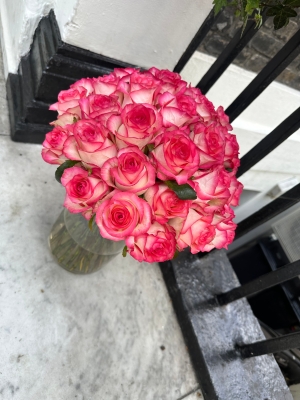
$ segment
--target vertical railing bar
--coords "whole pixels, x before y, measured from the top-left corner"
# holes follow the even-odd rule
[[[216,20],[220,14],[220,12],[216,17],[213,8],[199,29],[189,45],[179,60],[175,67],[173,71],[179,73],[180,73],[200,44],[210,30],[213,24]]]
[[[255,78],[233,102],[226,110],[225,113],[229,116],[231,123],[269,86],[269,85],[296,57],[300,52],[300,28],[294,35],[272,59],[268,63]]]
[[[242,298],[252,296],[266,289],[270,288],[279,284],[287,281],[300,275],[300,260],[299,260],[282,267],[281,267],[275,271],[270,272],[259,277],[243,285],[233,289],[227,292],[217,295],[216,297],[218,304],[222,306]]]
[[[293,333],[266,340],[240,346],[236,346],[236,348],[240,353],[243,358],[248,358],[268,354],[277,353],[282,351],[291,350],[296,348],[300,348],[300,332]]]
[[[235,240],[252,230],[291,207],[296,204],[300,201],[300,183],[279,197],[256,212],[251,215],[247,218],[239,223],[237,229],[236,228]]]
[[[300,128],[300,107],[296,110],[287,118],[270,133],[255,146],[246,154],[241,158],[241,164],[239,168],[237,173],[237,177],[240,177],[242,175],[277,147],[283,142],[290,136]]]
[[[197,86],[203,94],[206,94],[209,90],[243,49],[257,32],[258,30],[255,29],[256,24],[255,21],[248,21],[245,29],[242,34],[242,28],[237,31],[235,35],[213,64],[199,82]],[[265,14],[263,16],[263,21],[267,20]]]

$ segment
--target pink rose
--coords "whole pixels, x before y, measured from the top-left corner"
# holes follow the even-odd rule
[[[111,74],[96,78],[93,78],[92,85],[93,85],[94,93],[97,95],[102,95],[109,96],[115,93],[119,82],[120,78],[116,76],[115,72],[111,73]]]
[[[192,116],[197,116],[197,120],[199,117],[197,114],[196,109],[196,103],[194,99],[189,96],[187,96],[183,94],[172,95],[172,94],[168,92],[163,92],[165,93],[160,94],[157,99],[158,103],[161,107],[168,107],[175,108],[191,117]]]
[[[150,227],[146,233],[136,236],[131,236],[126,239],[126,244],[128,251],[132,257],[139,261],[145,261],[150,263],[157,262],[161,262],[172,259],[174,256],[176,244],[175,241],[175,235],[174,231],[170,226],[166,225],[162,225],[155,221]]]
[[[71,115],[72,115],[72,121],[74,118],[78,119],[82,119],[81,112],[79,105],[79,100],[74,100],[69,102],[59,103],[59,102],[54,104],[49,107],[50,110],[56,110],[58,113],[58,119],[66,114]]]
[[[95,84],[96,86],[97,82],[103,82],[112,84],[116,86],[117,86],[120,79],[115,72],[113,72],[111,73],[106,75],[100,76],[96,78],[94,76],[93,81],[93,85],[95,90]],[[95,91],[96,94],[100,94],[102,93],[98,93]]]
[[[220,208],[220,209],[213,213],[213,219],[211,223],[216,226],[220,224],[221,223],[227,223],[233,220],[235,216],[235,215],[231,207],[227,204],[225,204],[224,207]],[[194,207],[195,206],[191,207],[194,208]]]
[[[168,222],[168,220],[177,217],[186,218],[190,206],[192,202],[188,200],[180,200],[173,190],[169,189],[166,185],[162,184],[156,184],[147,190],[144,195],[145,200],[149,203],[152,209],[156,219],[159,223],[164,224]]]
[[[182,82],[182,80],[181,76],[177,73],[172,72],[168,70],[160,70],[154,67],[153,67],[148,70],[150,71],[155,77],[161,80],[165,83],[170,83],[176,86],[177,85],[181,82]]]
[[[137,69],[129,67],[125,68],[116,68],[114,69],[114,73],[117,77],[121,78],[127,75],[131,75],[137,71],[138,71]]]
[[[98,208],[96,216],[96,222],[103,237],[109,239],[116,241],[124,240],[128,236],[136,236],[145,233],[149,228],[151,224],[152,214],[149,204],[144,200],[138,197],[136,194],[128,192],[122,192],[115,190],[110,198],[104,201]]]
[[[217,116],[219,123],[227,129],[227,131],[233,130],[232,129],[232,127],[229,122],[229,118],[224,112],[224,110],[222,106],[219,106],[216,111],[217,111]]]
[[[85,96],[89,96],[89,95],[94,93],[93,79],[91,78],[82,78],[70,86],[71,89],[76,90],[81,94],[84,93]]]
[[[103,198],[109,191],[108,185],[101,179],[92,175],[89,176],[89,172],[83,169],[84,168],[74,166],[65,170],[60,181],[66,190],[66,195],[64,205],[71,213],[85,213],[90,217],[96,202]]]
[[[213,240],[207,247],[204,251],[209,251],[213,248],[215,248],[219,249],[223,248],[227,249],[229,244],[231,244],[235,236],[235,230],[237,225],[232,221],[227,221],[229,222],[222,222],[215,226],[216,230],[216,232],[215,236]]]
[[[63,103],[70,102],[75,100],[77,101],[79,100],[86,95],[86,90],[84,89],[81,91],[76,90],[78,89],[67,89],[69,90],[64,90],[59,92],[58,97],[59,103]]]
[[[108,137],[108,132],[103,125],[93,120],[81,120],[73,125],[74,136],[70,136],[66,141],[64,145],[64,153],[67,158],[71,160],[80,160],[87,164],[102,167],[103,163],[109,159],[116,156],[117,150],[115,146]]]
[[[239,205],[239,202],[240,196],[243,190],[243,186],[242,183],[237,180],[235,176],[230,174],[231,175],[231,179],[229,189],[231,195],[229,201],[228,199],[228,204],[229,204],[234,207]]]
[[[81,99],[79,105],[80,103],[80,107],[83,117],[89,119],[94,119],[100,122],[105,123],[110,116],[114,113],[118,113],[120,109],[118,102],[118,97],[113,95],[108,96],[104,95],[100,95],[90,95],[89,97]]]
[[[65,91],[61,91],[58,96],[58,102],[51,105],[49,108],[51,110],[57,111],[60,116],[69,110],[74,110],[79,105],[79,101],[81,97],[85,96],[85,92],[80,93],[78,90],[74,89],[70,89]]]
[[[227,203],[231,196],[229,188],[231,183],[231,178],[228,174],[223,168],[219,166],[206,171],[199,171],[193,175],[193,180],[189,182],[196,192],[199,200],[205,201],[206,200],[213,204],[214,201],[217,201],[218,206],[222,206]]]
[[[79,112],[79,114],[64,113],[64,114],[58,116],[58,119],[50,123],[50,125],[57,127],[58,126],[64,127],[67,125],[71,125],[75,122],[79,120],[80,118],[81,113],[79,108],[78,106]]]
[[[188,115],[193,116],[197,114],[196,107],[197,105],[195,101],[191,97],[184,94],[180,94],[176,96],[177,104],[178,108],[182,111],[186,112]]]
[[[130,75],[127,75],[121,78],[117,90],[123,94],[122,107],[133,103],[138,104],[142,104],[146,103],[152,105],[154,100],[154,94],[159,90],[160,86],[160,81],[155,79],[153,75],[147,72],[142,72],[136,71]]]
[[[219,249],[226,248],[232,241],[234,237],[234,232],[236,225],[230,220],[224,220],[214,225],[213,224],[213,215],[207,216],[203,216],[202,214],[191,208],[187,218],[184,223],[178,238],[177,243],[179,250],[189,247],[191,248],[191,253],[195,254],[201,251],[209,251],[215,248]]]
[[[129,145],[136,145],[141,149],[152,140],[155,134],[161,129],[162,123],[161,117],[156,108],[148,104],[130,104],[125,106],[120,116],[118,115],[112,115],[107,122],[107,127],[116,137],[116,143],[119,148],[127,147]]]
[[[152,89],[154,88],[155,90],[160,87],[160,81],[154,77],[151,73],[147,72],[143,72],[135,71],[130,77],[130,91],[132,92],[143,89]]]
[[[182,184],[187,183],[188,179],[198,170],[200,161],[199,150],[192,140],[181,131],[176,130],[172,131],[167,131],[156,139],[159,143],[151,153],[151,156],[157,166],[157,177],[162,180],[175,179],[178,184]]]
[[[212,219],[212,215],[208,217],[204,217],[193,209],[190,209],[187,217],[184,221],[182,229],[177,240],[177,245],[180,251],[189,246],[193,255],[201,251],[207,251],[207,247],[213,240],[215,236],[215,227],[211,223]]]
[[[208,124],[218,119],[218,115],[214,107],[212,102],[211,102],[203,95],[202,94],[200,90],[196,88],[188,87],[184,93],[184,94],[189,96],[193,98],[197,104],[196,108],[197,112],[203,121]]]
[[[224,167],[228,169],[232,169],[234,174],[235,174],[240,164],[240,161],[238,157],[239,151],[239,146],[236,139],[236,136],[227,132],[225,136],[226,140],[225,144],[224,165]]]
[[[80,115],[79,103],[80,99],[89,95],[93,92],[93,87],[89,78],[85,78],[87,79],[82,79],[71,85],[70,89],[60,92],[58,96],[58,102],[50,106],[49,109],[58,111],[58,114],[61,115],[65,113]]]
[[[233,210],[229,207],[237,205],[243,186],[235,177],[240,162],[238,156],[239,150],[235,135],[228,133],[232,128],[223,107],[214,108],[213,104],[196,88],[191,87],[177,73],[153,67],[146,71],[130,68],[115,69],[111,74],[95,78],[82,79],[59,93],[58,102],[49,108],[58,111],[58,119],[52,123],[54,129],[46,135],[42,151],[43,159],[52,164],[61,164],[66,160],[74,160],[77,166],[65,170],[62,179],[66,192],[65,205],[71,212],[83,214],[87,220],[96,213],[96,221],[103,237],[116,241],[125,240],[130,254],[139,261],[158,262],[172,258],[176,247],[180,250],[190,246],[192,253],[225,247],[233,240],[235,227]],[[167,180],[191,186],[197,194],[196,200],[182,200],[165,184]]]
[[[196,111],[196,104],[194,100],[188,96],[185,96],[181,94],[177,95],[173,95],[169,92],[165,92],[157,97],[157,101],[161,108],[161,114],[163,118],[163,126],[167,128],[179,128],[186,125],[190,124],[199,120],[199,117]]]
[[[206,122],[210,122],[210,121],[215,119],[217,115],[212,102],[211,102],[204,96],[202,96],[200,102],[198,103],[196,108],[198,113],[201,116],[205,123]]]
[[[66,157],[63,154],[63,148],[64,144],[68,137],[69,137],[70,133],[67,128],[63,128],[57,125],[51,132],[47,133],[44,142],[43,141],[42,157],[47,163],[54,164],[61,164],[66,161]]]
[[[218,164],[223,164],[225,151],[226,137],[227,132],[225,128],[218,124],[214,122],[208,126],[207,126],[202,123],[196,123],[194,129],[190,136],[191,138],[200,150],[200,169],[206,169]]]
[[[181,93],[186,89],[187,83],[181,79],[181,76],[177,73],[172,72],[167,70],[158,70],[157,68],[153,67],[148,71],[161,81],[162,88],[162,92],[168,92],[172,94]]]
[[[189,88],[188,86],[184,92],[185,95],[190,97],[197,103],[201,103],[202,98],[203,96],[200,90],[200,89],[193,87],[189,86]]]
[[[103,165],[101,171],[101,175],[104,181],[108,183],[108,185],[124,191],[133,192],[139,195],[143,194],[149,187],[155,185],[156,173],[155,168],[150,163],[147,156],[136,147],[127,147],[119,151],[117,156],[106,161]]]

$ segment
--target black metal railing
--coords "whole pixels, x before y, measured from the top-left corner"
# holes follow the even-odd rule
[[[279,76],[279,74],[300,54],[300,29],[295,34],[273,58],[268,63],[255,78],[225,111],[228,115],[232,123],[256,98]]]
[[[280,74],[300,53],[300,28],[294,35],[268,63],[254,79],[231,104],[226,111],[231,122],[237,118]],[[205,311],[215,301],[217,307],[222,308],[244,298],[249,298],[261,292],[290,280],[300,275],[300,259],[260,277],[250,282],[219,294],[215,295],[214,300],[205,302],[193,312]],[[242,175],[276,148],[300,128],[300,107],[299,107],[241,159],[241,164],[237,176]],[[241,29],[237,31],[233,38],[197,85],[205,95],[254,36],[257,32],[254,21],[249,21],[241,37]],[[300,201],[300,184],[299,184],[247,218],[238,225],[235,238],[239,238],[249,232],[283,212]],[[254,343],[236,343],[232,351],[242,358],[246,358],[284,351],[300,347],[300,331],[271,339],[258,341]],[[200,28],[192,41],[174,69],[175,72],[180,72],[184,67],[216,21],[213,10]],[[184,307],[181,299],[186,295],[190,300],[192,287],[188,287],[185,295],[183,283],[181,288],[176,283],[176,277],[169,273],[169,278],[172,282],[173,288],[169,288],[169,292],[174,302],[180,304],[181,313]],[[203,371],[207,371],[209,361],[199,343],[200,350],[198,359],[193,362]],[[208,385],[205,389],[211,399],[222,398],[216,388],[218,384],[214,381],[212,369],[210,375],[212,387]],[[188,328],[188,323],[185,315],[182,327],[192,339],[193,347],[195,342],[195,327]],[[174,261],[173,266],[176,276],[176,269],[180,278],[182,262]],[[177,293],[181,290],[180,299]],[[267,17],[263,16],[264,22]],[[202,279],[206,278],[204,273]]]
[[[262,140],[245,155],[241,158],[241,164],[238,170],[237,177],[242,175],[271,152],[283,142],[300,128],[300,107],[296,110],[273,130],[273,131]]]
[[[269,354],[272,354],[280,352],[297,348],[300,346],[300,332],[296,332],[289,334],[285,335],[274,338],[245,345],[237,345],[236,348],[241,354],[243,358],[247,358]]]
[[[203,94],[206,94],[212,86],[213,86],[223,73],[240,53],[249,42],[253,38],[256,33],[255,26],[255,22],[249,20],[241,36],[241,30],[238,30],[233,38],[222,52],[214,63],[207,72],[202,78],[196,87],[200,88]],[[263,21],[266,21],[266,16],[263,14]]]
[[[248,283],[216,296],[217,301],[220,306],[225,305],[237,300],[245,297],[249,298],[264,290],[285,282],[291,279],[300,275],[300,259],[299,261],[294,262],[262,276]],[[298,344],[300,345],[300,341]]]
[[[180,73],[189,60],[197,49],[200,44],[205,38],[207,34],[210,30],[216,20],[214,10],[211,10],[211,11],[204,22],[200,27],[196,34],[187,48],[176,65],[174,69],[174,72]]]

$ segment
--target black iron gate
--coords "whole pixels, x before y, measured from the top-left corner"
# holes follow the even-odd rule
[[[300,347],[300,331],[265,341],[254,319],[250,316],[247,302],[241,299],[248,298],[271,287],[278,285],[300,275],[300,260],[289,264],[242,286],[237,282],[225,252],[214,250],[210,254],[194,256],[186,252],[173,261],[161,264],[161,268],[181,326],[203,393],[209,400],[218,399],[289,399],[291,395],[284,390],[282,378],[272,363],[274,359],[269,356],[256,357]],[[300,53],[300,29],[267,64],[225,111],[232,123]],[[300,106],[243,157],[237,175],[241,176],[300,128]],[[256,33],[254,22],[249,21],[242,36],[239,29],[235,35],[197,85],[203,94],[207,93]],[[237,239],[296,204],[300,201],[300,183],[292,189],[241,222],[236,231]],[[180,73],[211,28],[217,18],[212,10],[175,67],[174,71]],[[267,381],[272,374],[273,382]]]

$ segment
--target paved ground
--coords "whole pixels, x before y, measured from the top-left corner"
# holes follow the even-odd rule
[[[4,400],[54,400],[115,400],[119,399],[138,400],[197,400],[202,398],[184,341],[158,265],[140,264],[129,257],[124,260],[121,255],[94,275],[84,276],[73,275],[60,268],[53,260],[47,245],[47,240],[51,227],[61,211],[64,193],[62,188],[54,179],[55,167],[44,163],[40,156],[41,145],[15,143],[10,140],[4,78],[2,73],[0,77],[0,158],[1,162],[0,183],[1,202],[0,261],[0,343],[0,397]]]

